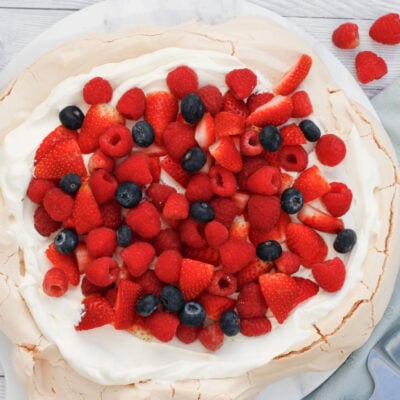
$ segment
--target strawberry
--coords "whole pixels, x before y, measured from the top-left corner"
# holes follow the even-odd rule
[[[278,271],[286,274],[291,275],[299,270],[301,264],[301,260],[299,256],[296,254],[286,250],[284,250],[279,258],[275,260],[275,264]]]
[[[172,340],[175,334],[180,323],[178,316],[174,314],[168,312],[162,311],[156,311],[146,319],[146,325],[152,335],[156,338],[162,342],[168,342]]]
[[[187,184],[186,191],[185,195],[189,202],[194,202],[199,200],[206,201],[210,200],[213,196],[213,189],[210,177],[205,173],[200,172],[192,176]]]
[[[52,242],[48,247],[45,252],[46,256],[49,260],[51,262],[52,266],[60,269],[64,272],[67,278],[68,283],[76,287],[79,283],[80,279],[77,261],[73,253],[67,254],[62,254],[57,251],[54,244]]]
[[[163,143],[163,131],[170,122],[175,121],[178,111],[178,103],[175,97],[171,93],[163,91],[154,92],[148,93],[146,97],[145,120],[151,124],[155,132],[155,143],[159,145]]]
[[[247,189],[253,193],[267,195],[272,195],[278,193],[280,189],[281,183],[281,174],[279,169],[275,167],[271,166],[266,166],[259,169],[250,176],[247,182]]]
[[[111,172],[114,170],[114,160],[112,157],[105,155],[101,149],[97,149],[90,157],[88,163],[88,170],[90,174],[97,170],[98,169],[102,169]]]
[[[82,241],[81,243],[80,241],[74,251],[78,268],[80,274],[84,274],[87,268],[91,263],[93,260],[89,254],[88,250],[87,249],[86,243]]]
[[[191,174],[182,168],[181,162],[174,159],[168,155],[160,160],[160,168],[164,171],[174,180],[181,186],[186,187],[191,177]]]
[[[195,248],[187,246],[183,246],[182,255],[186,258],[194,259],[195,260],[214,265],[218,265],[220,261],[219,252],[218,250],[214,248],[209,246],[205,246],[200,248]]]
[[[31,201],[37,204],[41,204],[47,192],[51,189],[56,188],[56,184],[52,180],[44,179],[38,179],[33,177],[29,183],[26,194]]]
[[[44,276],[42,286],[44,293],[52,297],[60,297],[64,295],[68,289],[68,279],[64,271],[56,267],[52,267],[54,268],[49,269]]]
[[[343,262],[340,258],[336,257],[327,261],[323,262],[312,264],[312,273],[319,286],[326,291],[331,292],[335,292],[341,289],[344,283],[346,272],[345,266]]]
[[[238,216],[243,214],[247,206],[247,205],[249,198],[249,194],[245,192],[241,191],[236,191],[231,197],[231,199],[234,203],[236,205],[237,211]]]
[[[83,181],[76,195],[73,209],[72,213],[72,217],[75,228],[78,234],[84,234],[95,228],[99,227],[103,224],[103,220],[98,204],[88,183]]]
[[[195,342],[198,336],[199,330],[200,332],[201,327],[190,327],[181,323],[180,324],[177,329],[176,334],[177,339],[179,339],[182,343],[189,344]]]
[[[153,177],[151,173],[150,166],[150,157],[142,153],[133,153],[127,158],[122,161],[117,167],[115,173],[118,182],[131,181],[135,183],[140,186],[144,186],[149,184],[153,181]]]
[[[113,229],[117,229],[121,224],[122,220],[122,216],[121,212],[122,210],[119,204],[115,200],[111,200],[107,202],[100,205],[99,206],[100,211],[102,216],[104,228],[105,227]]]
[[[286,173],[282,173],[281,175],[281,179],[282,183],[281,184],[281,188],[279,192],[279,194],[282,194],[284,190],[285,190],[291,187],[293,183],[294,179],[290,174]]]
[[[305,144],[308,142],[307,141],[302,131],[298,125],[294,123],[281,127],[280,131],[282,138],[282,145],[298,145]],[[296,92],[299,93],[301,92]]]
[[[353,49],[359,46],[360,42],[358,27],[355,23],[348,22],[340,25],[334,30],[332,36],[332,40],[336,47],[343,49]]]
[[[84,276],[82,279],[81,284],[81,288],[82,294],[86,297],[94,294],[105,295],[109,291],[109,287],[101,287],[96,285],[91,282]],[[110,302],[110,303],[113,307],[115,305]],[[106,295],[107,300],[109,300],[107,296]]]
[[[385,44],[392,45],[400,43],[400,17],[398,13],[390,13],[380,17],[376,20],[374,22],[370,28],[369,33],[370,37],[377,42]]]
[[[146,192],[146,195],[159,211],[163,211],[162,210],[168,198],[172,193],[176,193],[176,189],[171,186],[159,183],[152,183],[148,188]]]
[[[237,279],[234,274],[227,273],[221,270],[216,271],[208,289],[208,293],[220,296],[227,296],[231,295],[236,292],[237,288]]]
[[[142,287],[142,293],[151,293],[157,295],[155,296],[159,296],[162,289],[164,285],[157,277],[153,269],[148,269],[146,272],[139,277],[134,279],[134,281]]]
[[[220,295],[216,295],[204,292],[198,297],[198,301],[202,304],[206,312],[208,318],[214,321],[218,321],[220,317],[223,312],[234,308],[236,302],[233,298],[225,297]]]
[[[304,278],[300,277],[294,277],[295,280],[299,289],[298,297],[297,298],[295,302],[295,306],[296,305],[300,303],[317,294],[319,290],[319,286],[314,282],[309,279]]]
[[[305,118],[312,114],[313,112],[313,106],[307,92],[303,90],[299,90],[301,91],[297,91],[291,95],[292,105],[293,103],[292,117],[295,118]]]
[[[302,172],[295,180],[293,186],[301,192],[305,203],[318,198],[322,196],[326,193],[330,191],[330,185],[324,177],[321,171],[315,164],[307,169]]]
[[[114,325],[115,329],[127,329],[131,327],[134,323],[135,311],[135,306],[136,302],[142,293],[142,288],[136,283],[126,279],[121,279],[118,284],[116,296],[115,307],[115,314]]]
[[[138,277],[142,275],[148,268],[152,262],[155,256],[155,250],[153,246],[146,242],[136,242],[121,250],[120,255],[123,261],[128,268],[130,274],[134,277]]]
[[[341,138],[334,134],[325,134],[318,140],[315,149],[318,160],[323,164],[331,167],[337,165],[345,158],[346,154],[346,146],[344,142]]]
[[[262,242],[269,240],[275,240],[280,242],[284,242],[286,238],[286,230],[287,226],[291,221],[290,216],[282,210],[280,210],[278,219],[275,225],[271,229],[266,231],[262,230],[254,229],[254,227],[250,227],[249,236],[250,241],[256,246]]]
[[[199,146],[204,150],[208,150],[209,147],[214,143],[215,139],[215,124],[213,116],[208,112],[206,112],[201,120],[196,124],[194,137]]]
[[[47,191],[43,199],[43,205],[46,210],[51,218],[56,221],[63,221],[67,219],[71,215],[73,207],[74,202],[73,198],[62,190],[56,187],[51,189]]]
[[[171,193],[167,200],[165,204],[162,212],[162,216],[167,219],[178,220],[186,219],[189,214],[189,204],[184,194],[178,193]]]
[[[218,323],[213,324],[208,326],[202,329],[198,334],[198,338],[202,345],[208,350],[213,351],[217,351],[223,344],[224,338],[224,334]]]
[[[243,240],[239,240],[229,239],[224,243],[220,246],[219,251],[220,249],[221,264],[225,272],[231,273],[235,273],[237,272],[251,262],[255,257],[255,248],[253,244]]]
[[[128,214],[126,216],[126,222],[134,232],[138,233],[142,238],[148,239],[156,237],[160,233],[161,227],[161,222],[160,215],[155,206],[151,203],[147,201],[144,201],[134,208],[129,210]]]
[[[247,190],[247,182],[249,177],[259,169],[270,164],[262,157],[256,157],[243,157],[243,168],[237,176],[238,186],[242,189]]]
[[[106,299],[98,294],[94,294],[85,298],[82,302],[83,310],[80,322],[74,328],[78,331],[87,330],[103,326],[112,323],[114,319],[114,311],[112,307]]]
[[[166,250],[175,250],[181,253],[182,245],[178,232],[174,229],[168,228],[160,231],[160,232],[153,240],[153,244],[156,250],[156,254],[159,255]]]
[[[212,85],[207,85],[200,88],[197,93],[200,97],[204,105],[206,111],[207,111],[213,116],[222,109],[223,100],[222,95],[220,91],[216,86]]]
[[[195,133],[194,129],[191,125],[177,121],[178,122],[172,122],[167,125],[163,133],[163,142],[166,149],[169,155],[173,158],[180,161],[184,154],[191,148],[197,145],[195,138]]]
[[[166,250],[161,253],[157,259],[155,266],[154,271],[157,277],[163,282],[169,284],[176,284],[179,279],[182,257],[178,251],[174,250]]]
[[[374,80],[378,80],[387,74],[388,70],[387,65],[384,59],[378,56],[375,52],[369,51],[362,51],[357,54],[355,61],[355,65],[356,69],[357,77],[360,82],[364,84],[368,83]]]
[[[241,68],[239,69],[235,69],[231,71],[226,75],[225,79],[226,83],[233,94],[237,99],[244,99],[250,96],[253,90],[257,84],[257,77],[254,72],[247,68]]]
[[[330,191],[322,196],[322,201],[330,214],[335,217],[339,217],[345,214],[350,208],[352,201],[352,191],[344,183],[338,182],[332,182],[330,185]]]
[[[243,100],[236,98],[232,92],[231,91],[227,91],[223,96],[223,100],[222,111],[227,112],[234,114],[238,117],[246,118],[247,117],[249,113],[246,104]]]
[[[90,107],[86,114],[85,118],[78,137],[78,143],[82,153],[86,154],[94,152],[99,147],[99,138],[104,131],[111,126],[117,124],[124,124],[124,119],[113,106],[106,104],[98,104]]]
[[[112,256],[117,247],[117,243],[116,234],[115,230],[109,228],[102,226],[104,227],[95,228],[89,232],[86,238],[86,245],[90,256],[94,258],[105,256]]]
[[[229,239],[245,240],[247,239],[249,234],[250,228],[250,223],[243,218],[243,216],[239,216],[241,217],[236,217],[232,223],[229,230]]]
[[[308,154],[304,148],[300,145],[286,145],[281,147],[279,151],[278,158],[280,167],[288,171],[292,171],[301,172],[307,167],[308,163]]]
[[[59,179],[69,173],[75,173],[81,176],[85,176],[87,173],[81,151],[75,139],[66,139],[58,142],[46,153],[42,155],[40,159],[36,162],[34,170],[34,177],[42,179]]]
[[[34,222],[34,226],[37,232],[43,236],[47,237],[51,235],[51,234],[59,229],[61,225],[61,223],[53,220],[49,215],[43,206],[40,206],[35,210],[33,218]]]
[[[107,171],[103,169],[98,169],[91,174],[89,178],[89,184],[95,198],[99,205],[107,202],[115,198],[115,193],[118,187],[118,183],[114,175]]]
[[[254,156],[262,153],[263,148],[259,140],[259,133],[258,129],[252,128],[248,128],[240,137],[240,150],[243,155],[248,156]]]
[[[260,317],[265,316],[267,310],[267,306],[259,284],[255,282],[251,282],[243,286],[240,291],[237,300],[236,308],[240,318],[247,318]]]
[[[195,260],[184,258],[181,264],[181,270],[179,280],[179,286],[183,294],[186,301],[196,298],[202,291],[208,287],[213,277],[214,273],[214,266],[206,263]]]
[[[214,220],[219,222],[229,228],[231,225],[235,217],[238,213],[238,208],[235,203],[231,198],[221,198],[215,197],[217,198],[212,199],[210,203],[214,210],[215,216]]]
[[[204,237],[204,230],[203,232],[204,225],[201,223],[191,218],[189,218],[181,222],[179,226],[179,232],[181,240],[186,244],[194,248],[198,248],[206,246],[207,243]]]
[[[108,128],[103,132],[99,138],[99,145],[103,153],[111,157],[123,157],[127,155],[131,152],[133,145],[133,140],[131,132],[125,125],[116,124]]]
[[[312,228],[322,232],[333,233],[337,233],[341,231],[344,227],[343,221],[337,218],[323,212],[312,206],[306,203],[302,208],[297,215],[300,221],[304,224]]]
[[[87,267],[86,271],[86,278],[92,283],[97,286],[102,287],[108,287],[117,280],[119,273],[119,268],[117,262],[111,257],[101,257],[93,260],[91,264]]]
[[[247,104],[248,112],[251,113],[256,110],[260,106],[265,104],[271,100],[274,96],[272,93],[268,92],[258,92],[260,93],[255,93],[250,96],[247,100]]]
[[[226,226],[219,222],[214,220],[210,222],[206,225],[204,230],[205,238],[208,244],[213,247],[219,247],[227,240],[229,236],[229,232]]]
[[[215,135],[218,137],[237,135],[243,134],[245,127],[245,119],[243,116],[227,111],[222,111],[217,113],[214,120],[215,122]]]
[[[312,64],[312,58],[306,54],[302,54],[298,59],[294,65],[287,71],[274,87],[274,92],[284,96],[289,94],[295,91],[307,76],[311,68]]]
[[[263,105],[259,107],[248,116],[246,121],[247,125],[255,125],[259,127],[263,127],[266,125],[271,125],[278,126],[283,124],[288,121],[292,114],[293,108],[292,100],[290,97],[282,96],[277,96],[272,99]]]
[[[142,89],[137,87],[135,87],[126,91],[120,98],[117,103],[116,108],[119,113],[126,119],[137,120],[143,116],[146,102],[145,95]]]
[[[91,105],[103,103],[107,103],[112,99],[113,90],[111,85],[108,80],[101,77],[95,77],[90,80],[84,85],[83,90],[83,97],[86,103]]]
[[[280,217],[280,213],[281,207],[279,198],[275,196],[256,195],[252,195],[249,199],[248,204],[248,219],[252,228],[257,230],[268,231],[274,227]]]
[[[263,316],[263,317],[248,318],[248,319],[245,318],[240,320],[240,331],[242,335],[250,337],[263,335],[271,331],[272,327],[271,323],[267,318]]]
[[[281,273],[268,273],[260,276],[259,279],[259,283],[262,293],[269,308],[279,323],[282,324],[289,315],[295,304],[299,291],[296,281],[291,276]]]
[[[211,167],[209,171],[209,175],[212,189],[215,195],[222,197],[228,197],[233,195],[236,191],[237,184],[235,175],[230,171],[219,165],[214,165],[216,166]]]
[[[213,144],[209,147],[209,151],[211,155],[219,165],[234,173],[239,172],[242,168],[243,164],[241,156],[234,143],[230,137],[223,137],[219,139]]]
[[[306,267],[311,267],[311,265],[323,261],[327,255],[328,249],[324,239],[310,227],[298,223],[292,222],[287,226],[286,233],[286,241],[287,247],[301,258],[302,264]]]
[[[195,71],[191,68],[185,65],[181,65],[172,70],[167,74],[166,81],[167,85],[170,90],[178,99],[182,99],[186,95],[190,93],[195,93],[198,89],[198,77]]]

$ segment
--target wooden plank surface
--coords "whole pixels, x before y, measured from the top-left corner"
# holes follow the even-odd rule
[[[400,75],[400,46],[385,46],[374,43],[368,36],[369,27],[376,18],[390,12],[400,12],[400,1],[374,0],[365,1],[355,0],[339,0],[335,1],[317,0],[252,0],[253,2],[265,6],[269,9],[286,17],[310,34],[334,53],[345,65],[355,75],[354,58],[359,50],[374,50],[387,61],[389,68],[389,73],[382,79],[363,86],[364,91],[370,98],[378,93]],[[0,70],[35,37],[46,30],[50,26],[63,18],[80,9],[96,3],[100,0],[0,0]],[[357,50],[340,50],[334,47],[331,41],[332,31],[340,24],[349,21],[356,22],[360,27],[361,45]],[[5,399],[5,382],[0,364],[0,400]],[[158,0],[147,0],[154,3]],[[134,8],[135,0],[131,0]],[[107,0],[112,2],[117,0]]]

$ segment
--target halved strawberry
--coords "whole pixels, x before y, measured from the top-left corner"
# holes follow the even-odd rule
[[[114,319],[114,311],[112,307],[108,301],[103,297],[97,294],[95,294],[87,297],[82,301],[83,311],[81,319],[79,323],[74,327],[77,331],[93,329],[108,324],[112,323]]]
[[[204,292],[198,297],[198,301],[202,304],[206,312],[207,317],[214,321],[218,321],[222,313],[227,310],[232,309],[235,307],[236,300],[231,298],[217,295],[209,294],[211,293]]]
[[[288,70],[275,86],[274,91],[277,94],[283,95],[287,95],[293,92],[301,84],[308,74],[311,68],[312,64],[312,58],[306,54],[302,54],[298,59],[294,65]]]
[[[195,138],[195,130],[191,125],[177,121],[169,123],[165,128],[163,134],[163,142],[166,149],[169,155],[173,158],[180,161],[185,153],[191,148],[197,145]]]
[[[184,187],[186,187],[192,175],[188,171],[184,170],[180,162],[174,159],[168,155],[160,160],[160,168],[164,171],[179,184]]]
[[[330,191],[330,185],[323,175],[318,166],[314,165],[307,169],[302,172],[295,180],[293,186],[301,192],[305,203],[318,198],[322,196]]]
[[[246,104],[243,100],[236,98],[232,92],[231,91],[227,91],[223,96],[223,100],[222,111],[227,112],[233,113],[244,118],[248,116],[249,112],[247,108]]]
[[[115,306],[115,312],[114,327],[117,329],[127,329],[132,326],[134,322],[135,312],[135,304],[142,292],[141,286],[134,282],[126,279],[121,279],[118,284],[117,292],[117,296]]]
[[[296,305],[300,303],[317,294],[319,290],[319,286],[314,282],[309,279],[304,278],[300,277],[293,277],[296,282],[299,289],[298,297],[297,298],[295,302],[295,306]]]
[[[230,137],[223,137],[218,139],[214,144],[210,146],[209,151],[212,156],[216,161],[220,165],[232,172],[235,173],[239,172],[242,168],[243,164],[240,152],[237,149],[234,143]]]
[[[298,145],[305,144],[308,142],[307,141],[302,131],[298,125],[294,123],[281,127],[280,131],[282,138],[282,145]]]
[[[207,150],[214,143],[215,139],[215,126],[214,119],[210,113],[206,112],[201,120],[196,124],[195,133],[195,140],[202,149]]]
[[[282,96],[276,96],[265,104],[259,107],[248,116],[246,121],[247,125],[255,125],[259,127],[263,127],[266,125],[272,125],[276,126],[281,125],[288,121],[292,114],[293,108],[292,101],[290,97]]]
[[[239,135],[243,133],[245,128],[245,119],[240,115],[230,112],[226,111],[222,111],[217,113],[215,117],[215,135],[220,137],[224,136]]]
[[[334,217],[321,211],[314,207],[306,203],[302,208],[297,215],[300,221],[304,224],[322,232],[333,233],[337,233],[344,229],[344,224],[342,220]]]

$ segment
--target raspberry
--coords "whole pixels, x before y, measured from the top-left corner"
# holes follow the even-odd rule
[[[143,90],[139,88],[135,87],[135,88],[130,89],[122,95],[118,102],[116,106],[117,111],[124,117],[128,119],[134,120],[138,120],[143,116],[145,108],[145,96]]]
[[[218,196],[225,197],[229,197],[233,195],[236,191],[236,185],[237,187],[236,179],[235,175],[231,172],[221,166],[217,165],[210,168],[209,175],[211,182],[211,187],[214,193]]]
[[[271,196],[254,195],[250,197],[248,204],[248,219],[250,223],[252,228],[257,230],[266,231],[272,229],[279,219],[281,207],[279,197]]]
[[[171,193],[166,202],[164,206],[162,214],[164,218],[168,219],[177,220],[182,220],[187,218],[189,214],[189,204],[184,194],[178,193]]]
[[[398,13],[390,13],[377,18],[370,28],[369,33],[370,37],[374,40],[380,43],[391,45],[400,43],[400,17]]]
[[[313,113],[313,107],[311,101],[307,92],[305,91],[298,91],[294,93],[293,93],[291,97],[293,106],[292,115],[293,118],[304,118],[308,116]]]
[[[214,116],[221,110],[222,106],[222,95],[220,91],[216,86],[211,85],[207,85],[202,87],[198,90],[198,94],[203,102],[205,109],[209,112]]]
[[[192,247],[197,248],[203,247],[207,245],[204,235],[203,228],[203,224],[200,223],[191,218],[188,218],[181,223],[179,227],[179,234],[182,241],[183,242]]]
[[[122,161],[117,167],[115,173],[118,182],[131,181],[135,183],[140,186],[145,186],[153,181],[153,177],[151,173],[149,157],[142,153],[134,153]]]
[[[304,148],[300,145],[290,145],[288,146],[282,146],[279,152],[279,163],[281,167],[287,171],[291,171],[300,172],[306,168],[308,164],[308,155]]]
[[[265,104],[271,100],[274,96],[272,93],[268,92],[263,92],[259,93],[255,93],[250,96],[247,100],[247,106],[249,113],[250,113],[254,112],[257,108]]]
[[[153,244],[156,250],[156,254],[159,255],[166,250],[176,250],[177,252],[181,252],[182,244],[178,233],[175,229],[167,228],[168,229],[161,230],[159,234],[153,239]]]
[[[364,84],[368,83],[376,79],[379,79],[386,75],[388,71],[387,63],[383,58],[378,56],[375,52],[369,51],[362,51],[357,54],[355,61],[355,65],[356,69],[357,77],[360,82]]]
[[[117,247],[116,232],[112,229],[105,227],[102,227],[91,230],[86,237],[86,244],[88,252],[91,257],[96,258],[100,257],[107,256],[111,257],[115,251]]]
[[[290,275],[298,271],[300,267],[301,263],[301,261],[300,257],[296,254],[289,251],[283,251],[280,257],[276,260],[275,259],[275,264],[278,270],[283,273]]]
[[[107,287],[103,287],[99,286],[96,285],[91,282],[84,276],[81,283],[81,289],[82,293],[85,297],[94,294],[104,295],[107,290]]]
[[[186,190],[185,194],[189,202],[194,202],[198,200],[207,201],[211,199],[213,195],[213,191],[210,177],[205,173],[201,172],[192,176],[189,181]]]
[[[254,72],[247,68],[243,68],[239,69],[235,69],[231,71],[227,74],[225,79],[228,86],[236,98],[240,99],[244,99],[250,96],[257,83],[257,77]]]
[[[37,204],[41,204],[43,201],[45,194],[51,189],[55,188],[56,184],[51,180],[44,179],[32,178],[28,186],[27,191],[27,195],[29,199],[33,202]]]
[[[322,201],[330,214],[335,217],[339,217],[345,214],[349,209],[351,205],[353,196],[351,191],[344,183],[336,182],[332,182],[330,185],[330,191],[322,196]]]
[[[198,78],[196,72],[188,66],[183,65],[177,67],[173,70],[168,73],[166,80],[168,86],[170,90],[177,98],[181,99],[187,94],[196,92],[198,88]]]
[[[253,282],[245,285],[240,290],[236,305],[236,308],[240,318],[247,318],[260,317],[265,316],[267,309],[267,305],[261,291],[260,287],[258,283]]]
[[[215,272],[207,291],[211,294],[221,296],[228,296],[236,292],[237,288],[237,278],[232,274],[226,272],[222,270],[220,270]]]
[[[341,138],[334,134],[324,134],[318,141],[315,149],[318,160],[323,164],[329,166],[336,166],[345,158],[346,154],[346,146],[344,142]]]
[[[271,262],[267,262],[262,260],[256,257],[254,260],[242,269],[237,273],[238,287],[241,288],[245,285],[251,282],[256,282],[261,275],[270,271],[273,265]]]
[[[250,176],[247,182],[247,186],[248,190],[252,192],[257,194],[272,195],[278,193],[280,189],[281,185],[281,175],[280,170],[276,167],[270,166],[266,166],[259,169]]]
[[[212,221],[206,224],[204,232],[205,234],[205,238],[208,244],[209,245],[213,247],[218,247],[224,243],[228,238],[229,236],[229,232],[225,225],[224,225],[217,221]]]
[[[254,317],[256,318],[240,319],[240,331],[242,335],[251,337],[256,336],[260,336],[265,334],[271,331],[272,327],[271,322],[265,317]]]
[[[215,221],[217,221],[228,227],[230,227],[235,217],[238,213],[238,208],[235,202],[229,198],[216,198],[211,200],[211,204],[214,210],[215,214]]]
[[[179,279],[180,269],[182,258],[181,254],[175,250],[166,250],[161,253],[158,258],[155,265],[154,271],[157,277],[164,283],[173,284],[177,283]]]
[[[109,172],[112,172],[114,168],[114,160],[112,157],[105,155],[101,149],[97,149],[90,157],[88,163],[88,167],[89,173],[93,173],[95,170],[99,169],[103,169]]]
[[[103,103],[107,103],[111,100],[113,91],[112,87],[108,81],[100,77],[95,77],[86,83],[83,89],[83,97],[87,104],[93,105]]]
[[[116,178],[109,172],[103,169],[98,169],[92,173],[89,179],[89,184],[97,203],[102,204],[114,199],[115,195],[118,185]]]
[[[231,273],[235,273],[244,267],[252,261],[255,257],[255,247],[250,243],[243,240],[238,240],[230,239],[220,246],[220,251],[221,263],[223,268],[225,272]]]
[[[134,208],[130,210],[126,216],[126,222],[134,232],[138,233],[142,237],[146,239],[152,238],[156,237],[159,233],[161,229],[161,221],[160,216],[157,210],[153,204],[146,201],[144,201]]]
[[[142,288],[142,293],[151,293],[157,295],[155,296],[159,296],[162,288],[164,286],[162,282],[158,279],[154,271],[155,270],[148,269],[144,274],[137,278],[135,278],[135,282],[139,284]]]
[[[170,195],[171,194],[176,192],[176,189],[171,186],[159,183],[152,183],[147,190],[146,193],[147,196],[158,210],[162,212],[163,206],[164,208],[165,203]]]
[[[348,22],[349,23],[344,23],[338,26],[334,31],[332,35],[332,40],[335,45],[339,48],[344,49],[353,49],[357,47],[360,42],[359,37],[358,26],[357,24]]]
[[[43,205],[50,217],[55,221],[63,221],[67,219],[71,215],[74,203],[73,198],[58,188],[55,188],[48,190],[43,199]]]
[[[242,189],[247,189],[247,182],[249,177],[259,169],[270,164],[261,156],[256,156],[254,157],[245,157],[243,161],[243,168],[237,176],[238,186]]]
[[[66,276],[64,272],[59,268],[53,267],[47,271],[43,279],[42,287],[44,292],[49,296],[54,297],[59,297],[63,296],[68,289],[68,281]]]
[[[174,314],[168,312],[160,311],[156,311],[146,319],[146,324],[151,334],[159,340],[163,342],[168,342],[172,340],[175,334],[180,323],[178,316]]]
[[[117,280],[119,273],[119,268],[117,262],[111,257],[101,257],[96,259],[87,267],[86,272],[86,278],[93,284],[101,287],[105,287],[110,285]]]
[[[202,329],[199,333],[198,338],[202,345],[207,349],[211,351],[215,351],[219,349],[222,345],[224,340],[224,334],[220,328],[219,324],[214,323],[214,324],[208,326]]]
[[[236,114],[229,111],[222,111],[217,113],[214,119],[215,123],[214,131],[216,136],[219,137],[239,135],[243,133],[245,129],[245,118],[241,115]]]
[[[121,250],[120,254],[122,259],[127,266],[130,273],[133,277],[138,277],[142,275],[148,268],[152,262],[155,256],[155,250],[153,246],[146,242],[137,242]]]
[[[345,280],[346,272],[345,266],[343,262],[340,258],[336,257],[335,258],[318,263],[314,264],[312,267],[312,273],[316,281],[322,289],[328,292],[335,292],[341,289],[343,285]]]
[[[99,207],[103,220],[103,226],[109,228],[113,229],[117,229],[121,224],[122,220],[121,207],[115,200],[111,200],[99,206]]]
[[[172,158],[176,160],[180,160],[187,151],[191,148],[197,145],[196,141],[194,136],[195,134],[194,128],[190,125],[178,121],[176,122],[172,122],[168,124],[163,133],[163,137],[164,145],[168,153]]]
[[[122,157],[127,155],[130,153],[133,146],[133,141],[131,133],[129,129],[123,125],[117,124],[108,128],[99,138],[99,145],[101,150],[107,155],[113,157]]]
[[[190,327],[181,323],[178,327],[176,333],[176,337],[182,342],[186,344],[188,344],[192,343],[197,339],[198,335],[199,332],[201,328],[199,327]]]
[[[240,137],[240,149],[242,154],[248,156],[254,156],[262,153],[263,148],[259,140],[259,132],[256,128],[252,128],[246,130]]]

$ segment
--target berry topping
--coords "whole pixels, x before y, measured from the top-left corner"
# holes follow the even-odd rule
[[[262,260],[267,261],[273,261],[277,259],[281,256],[282,252],[282,248],[279,242],[278,242],[274,240],[270,240],[261,243],[257,246],[256,251],[257,256]]]
[[[184,120],[192,124],[199,122],[202,118],[205,112],[205,108],[200,96],[194,93],[189,93],[182,98],[181,105],[181,112]]]
[[[202,329],[198,335],[198,339],[205,348],[213,352],[218,350],[223,344],[224,338],[224,334],[222,330],[219,325],[215,323],[206,327]]]
[[[370,28],[369,33],[370,37],[374,40],[381,43],[385,44],[392,45],[400,43],[400,18],[399,14],[395,13],[390,13],[380,17],[374,22]]]
[[[183,155],[182,162],[182,166],[185,171],[192,173],[199,171],[205,164],[207,160],[207,156],[204,150],[199,147],[192,147]]]
[[[257,83],[257,77],[254,72],[247,68],[233,70],[226,75],[226,83],[234,95],[238,99],[244,99],[250,96]]]
[[[360,43],[360,41],[358,29],[358,25],[354,23],[348,22],[349,23],[344,23],[337,27],[334,31],[332,35],[332,40],[335,45],[339,48],[344,49],[353,49],[357,47]]]
[[[302,206],[303,208],[304,201],[302,193],[297,189],[293,187],[292,187],[283,191],[281,195],[281,206],[282,210],[286,212],[288,214],[294,214],[301,210]]]
[[[48,213],[51,218],[56,221],[63,221],[67,219],[71,215],[73,207],[74,201],[72,197],[60,189],[58,188],[55,188],[48,190],[43,199],[43,205],[45,209]]]
[[[279,131],[275,126],[271,125],[267,125],[260,131],[259,136],[259,140],[261,144],[265,151],[269,152],[273,152],[278,151],[282,144],[282,137]]]
[[[110,285],[117,280],[119,272],[119,268],[117,262],[113,258],[109,257],[101,257],[96,259],[86,268],[86,278],[92,283],[97,286],[102,287],[106,287]]]
[[[35,211],[33,216],[34,222],[34,226],[37,232],[43,236],[50,236],[52,233],[57,231],[61,227],[61,223],[53,220],[49,215],[43,206],[39,206]]]
[[[62,109],[59,113],[59,119],[62,125],[66,128],[72,130],[76,130],[80,129],[83,123],[85,117],[83,113],[79,107],[72,105],[71,105]]]
[[[199,303],[195,301],[190,301],[185,303],[183,309],[180,311],[179,316],[181,323],[187,326],[194,327],[202,325],[206,317],[206,312],[203,306]]]
[[[68,254],[73,252],[74,251],[78,244],[78,236],[76,232],[74,230],[70,229],[64,229],[60,231],[57,234],[54,239],[54,243],[55,247],[59,253],[64,254]]]
[[[59,184],[61,189],[66,193],[71,194],[75,194],[79,189],[81,184],[81,180],[80,176],[74,173],[70,173],[65,175],[60,179],[60,183]]]
[[[211,221],[213,220],[215,216],[215,212],[211,204],[207,202],[203,201],[194,201],[190,206],[190,216],[195,220],[202,223],[206,223]]]
[[[319,160],[322,164],[330,166],[334,166],[338,164],[345,158],[346,152],[346,146],[342,139],[336,135],[332,134],[327,134],[322,136],[316,145],[316,154]]]
[[[124,208],[132,208],[138,205],[142,198],[142,191],[140,187],[134,182],[127,181],[119,184],[116,190],[115,197],[116,201]]]
[[[118,101],[116,108],[119,113],[125,118],[133,120],[137,120],[143,116],[145,108],[145,96],[143,90],[139,88],[133,88],[125,92]]]
[[[130,153],[133,145],[132,135],[128,128],[122,125],[113,125],[104,131],[104,133],[100,136],[99,141],[99,145],[104,154],[113,157],[121,157],[125,156]]]
[[[342,260],[337,257],[323,262],[317,263],[312,266],[312,273],[319,286],[326,291],[331,292],[335,292],[339,290],[343,286],[346,274],[346,270]]]
[[[187,94],[196,92],[198,88],[198,78],[196,72],[191,68],[187,66],[183,65],[177,67],[173,70],[169,72],[166,78],[166,82],[170,90],[177,98],[181,99]]]
[[[311,120],[306,119],[300,122],[299,126],[307,140],[311,142],[316,142],[321,136],[321,131],[317,125]]]
[[[214,273],[214,266],[210,264],[195,260],[184,258],[181,265],[181,271],[179,281],[179,285],[184,296],[185,300],[191,300],[197,297],[202,291],[208,287],[213,277]]]
[[[330,191],[330,185],[325,178],[319,168],[315,164],[309,168],[303,171],[297,178],[294,182],[293,186],[300,191],[303,195],[304,203],[305,203],[318,198],[322,196]]]
[[[171,285],[165,285],[161,291],[160,296],[160,300],[165,309],[170,312],[177,313],[183,309],[184,305],[184,299],[183,295],[181,291],[178,287]]]
[[[139,298],[136,303],[135,307],[135,311],[140,315],[144,317],[147,317],[154,313],[157,310],[159,303],[158,297],[153,294],[144,294],[143,296],[139,297]]]
[[[146,121],[142,120],[142,121],[135,122],[137,123],[132,127],[132,134],[134,142],[140,147],[148,147],[153,144],[155,136],[153,126],[152,128],[151,124]]]
[[[111,100],[112,96],[113,90],[109,82],[101,77],[95,77],[86,83],[83,89],[83,97],[86,102],[87,103],[92,105],[97,104],[103,103],[107,103]]]
[[[222,331],[223,331],[226,336],[234,336],[238,334],[240,330],[240,325],[239,316],[237,312],[233,310],[227,310],[222,313],[220,317],[219,323]]]
[[[211,85],[207,85],[200,88],[197,93],[200,97],[204,105],[206,111],[208,111],[213,117],[222,109],[223,100],[221,92],[216,86]]]
[[[321,200],[330,214],[335,217],[339,217],[345,214],[350,208],[353,196],[351,190],[344,184],[340,182],[332,182],[330,185],[330,191],[322,196]]]
[[[152,335],[162,342],[168,342],[172,340],[175,335],[180,322],[178,317],[174,314],[167,312],[161,311],[157,311],[147,318],[146,325],[150,331]]]
[[[388,71],[387,65],[384,59],[378,56],[375,52],[369,51],[360,51],[355,58],[355,62],[357,77],[360,82],[364,84],[371,82],[371,81],[379,79],[386,75]]]
[[[114,311],[108,300],[100,295],[95,294],[87,297],[82,301],[83,308],[81,320],[75,328],[77,331],[93,329],[105,325],[112,323],[114,319]]]
[[[357,237],[355,231],[351,229],[347,228],[339,232],[333,244],[334,249],[338,252],[341,253],[345,253],[350,252],[356,243],[357,239]]]

